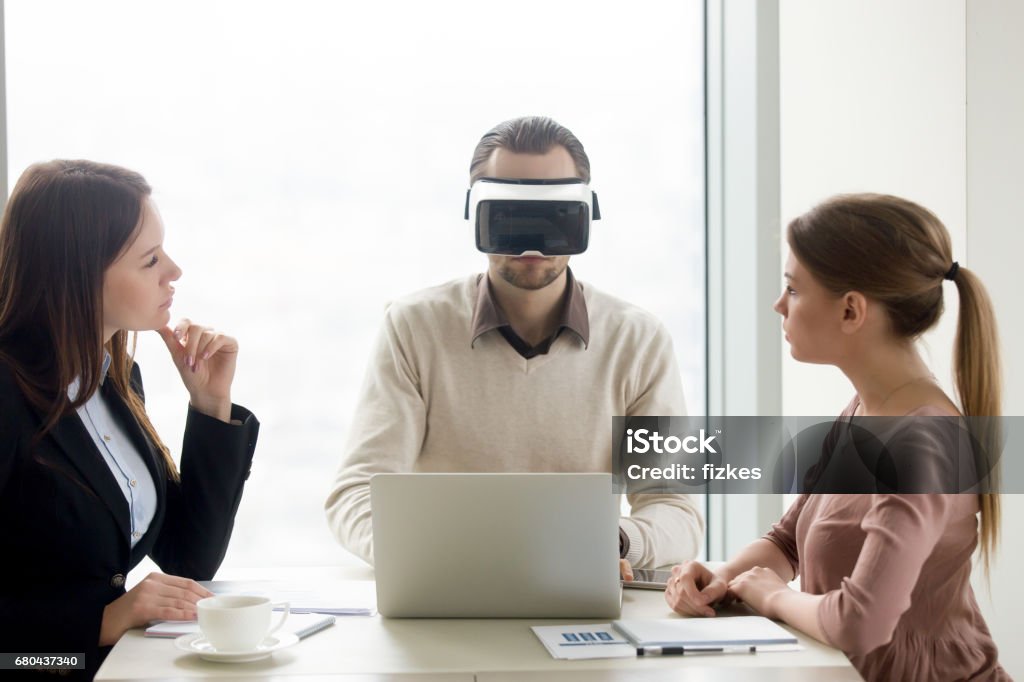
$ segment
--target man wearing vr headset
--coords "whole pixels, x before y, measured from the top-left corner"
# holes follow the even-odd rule
[[[609,472],[612,416],[685,415],[681,381],[667,329],[649,313],[575,280],[568,266],[569,258],[588,247],[590,222],[600,217],[596,195],[589,189],[590,161],[574,134],[546,117],[525,117],[501,123],[480,139],[471,164],[471,187],[466,196],[465,216],[473,226],[478,250],[488,254],[488,271],[422,291],[391,304],[370,365],[343,460],[325,507],[332,532],[345,547],[368,562],[373,560],[369,477],[378,472],[511,472],[538,471]],[[634,566],[662,566],[695,558],[703,536],[703,519],[690,496],[675,494],[628,495],[632,514],[620,520],[620,555]]]

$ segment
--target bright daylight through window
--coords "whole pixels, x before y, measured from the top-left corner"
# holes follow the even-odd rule
[[[463,213],[471,153],[480,136],[499,121],[526,114],[549,115],[573,130],[587,148],[603,217],[592,229],[589,250],[571,261],[577,278],[655,313],[673,337],[690,413],[705,411],[703,5],[696,0],[674,3],[641,0],[625,12],[613,3],[523,1],[514,8],[494,3],[199,2],[9,0],[5,3],[9,183],[31,163],[54,158],[83,158],[123,165],[147,177],[167,229],[166,250],[183,268],[172,313],[221,328],[238,338],[241,348],[233,398],[255,412],[262,423],[259,444],[225,565],[329,564],[342,553],[324,522],[323,502],[340,457],[373,342],[389,299],[487,268]],[[177,456],[187,397],[156,333],[141,334],[137,356],[146,379],[148,408],[157,429]]]

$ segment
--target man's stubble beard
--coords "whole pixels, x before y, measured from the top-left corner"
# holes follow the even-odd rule
[[[511,266],[512,261],[508,261],[499,267],[498,274],[505,282],[515,287],[526,290],[537,290],[542,289],[554,282],[566,269],[567,263],[556,264],[540,272],[516,272]]]

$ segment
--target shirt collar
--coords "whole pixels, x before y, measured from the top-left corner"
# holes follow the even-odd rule
[[[488,275],[485,273],[479,276],[477,284],[477,292],[471,325],[471,347],[480,336],[487,332],[509,325],[507,317],[494,297]],[[566,289],[559,320],[556,330],[566,328],[575,333],[583,342],[586,348],[589,344],[589,317],[582,285],[573,276],[571,269],[567,268]]]
[[[112,358],[108,351],[104,348],[103,355],[103,360],[99,380],[99,384],[102,386],[107,376],[109,368],[112,362]],[[67,391],[69,399],[73,401],[77,398],[80,386],[80,378],[76,377],[69,386]]]
[[[112,361],[112,358],[109,352],[104,348],[104,357],[101,369],[100,378],[100,385],[104,384],[110,366]]]

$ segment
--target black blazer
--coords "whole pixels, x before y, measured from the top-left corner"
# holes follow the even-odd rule
[[[0,652],[85,654],[85,672],[73,676],[91,679],[110,649],[97,646],[104,607],[124,593],[125,575],[148,554],[164,572],[199,580],[212,579],[224,557],[257,439],[259,423],[247,409],[233,405],[231,418],[242,424],[227,424],[189,408],[180,465],[181,483],[170,480],[162,457],[107,381],[100,390],[111,411],[144,460],[157,490],[157,510],[145,536],[131,549],[129,506],[115,479],[76,413],[64,417],[34,448],[32,440],[40,428],[43,416],[28,403],[8,367],[0,362],[0,636]],[[142,397],[141,375],[136,364],[132,370],[132,388]]]

